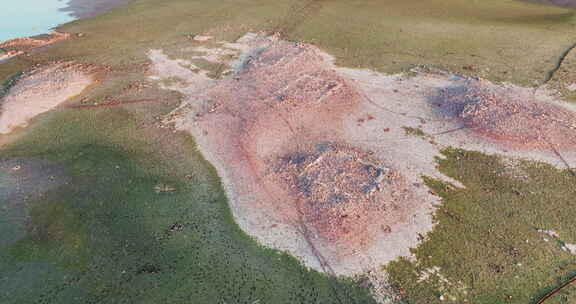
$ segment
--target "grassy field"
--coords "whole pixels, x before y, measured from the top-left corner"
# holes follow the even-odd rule
[[[181,95],[151,87],[136,95],[123,91],[133,81],[143,81],[147,50],[159,48],[174,56],[185,56],[190,36],[209,31],[220,39],[233,40],[248,30],[279,30],[285,38],[314,43],[337,57],[338,64],[393,73],[424,65],[526,85],[540,84],[565,49],[573,43],[574,14],[566,10],[533,5],[510,0],[346,1],[231,0],[211,1],[165,0],[136,0],[129,5],[93,19],[77,21],[61,27],[62,31],[85,35],[34,52],[32,57],[18,57],[0,65],[0,81],[6,89],[16,75],[33,66],[61,59],[112,66],[102,83],[89,92],[86,98],[95,102],[107,97],[132,98],[143,96],[161,101],[106,108],[63,108],[41,115],[28,129],[18,132],[18,140],[0,149],[0,161],[14,159],[42,159],[64,169],[67,183],[45,193],[43,197],[23,203],[27,215],[14,218],[0,212],[0,228],[10,225],[25,225],[27,233],[23,238],[0,247],[0,303],[374,303],[365,290],[354,281],[334,279],[306,269],[287,255],[261,247],[239,230],[232,218],[216,173],[198,154],[190,137],[157,127],[157,119],[178,105]],[[555,239],[545,243],[536,228],[554,229],[565,242],[576,242],[569,205],[574,177],[542,165],[526,164],[530,181],[524,182],[496,174],[505,168],[496,158],[465,151],[447,151],[448,158],[439,162],[445,173],[466,183],[467,189],[457,189],[430,179],[429,183],[445,200],[435,216],[439,224],[415,252],[418,263],[401,260],[387,266],[407,303],[436,303],[442,293],[475,303],[528,303],[573,272],[575,259],[561,250]],[[451,284],[448,292],[437,274],[419,282],[416,276],[435,265]],[[566,301],[574,300],[574,294],[565,294]]]
[[[457,72],[481,75],[496,80],[532,85],[544,79],[562,52],[573,43],[572,29],[576,21],[572,12],[564,9],[524,3],[512,0],[467,1],[463,0],[397,1],[393,0],[373,1],[364,0],[344,1],[298,0],[268,1],[258,0],[196,1],[176,0],[164,1],[160,4],[155,0],[135,0],[132,4],[95,19],[78,21],[61,27],[62,31],[86,33],[84,37],[70,40],[40,52],[33,58],[20,58],[3,65],[0,79],[5,79],[34,62],[63,58],[116,65],[121,64],[127,65],[145,60],[145,54],[149,48],[162,48],[168,51],[176,51],[187,45],[187,35],[201,33],[216,28],[220,38],[232,39],[247,30],[274,30],[282,32],[290,39],[313,42],[337,57],[340,65],[371,68],[386,72],[399,72],[416,65],[438,66]]]
[[[576,190],[574,186],[576,178],[570,170],[560,171],[544,164],[523,162],[512,165],[496,157],[468,151],[450,149],[444,152],[446,159],[439,160],[441,170],[447,175],[462,182],[464,189],[436,180],[428,179],[427,184],[444,199],[435,216],[437,225],[414,252],[416,259],[412,261],[401,259],[387,266],[396,286],[405,297],[405,303],[533,303],[547,292],[576,274],[576,257],[562,249],[563,243],[576,243],[576,231],[574,224],[576,212],[572,206]],[[570,286],[545,303],[573,303],[576,299],[576,286]],[[555,238],[537,230],[555,231],[559,236]]]

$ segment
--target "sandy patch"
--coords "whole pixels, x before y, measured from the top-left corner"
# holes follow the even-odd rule
[[[189,60],[177,59],[171,59],[161,50],[151,50],[149,53],[149,57],[152,61],[151,72],[155,75],[162,75],[160,76],[151,76],[150,80],[162,80],[161,86],[166,89],[181,91],[182,93],[191,94],[211,85],[211,82],[207,72],[200,69]]]
[[[214,38],[215,37],[210,36],[200,35],[195,35],[193,39],[195,41],[200,41],[202,42],[210,40]]]
[[[52,109],[69,99],[80,94],[85,89],[95,81],[92,73],[80,65],[72,63],[56,63],[50,65],[32,70],[27,72],[18,79],[16,83],[0,101],[0,134],[6,134],[11,133],[14,129],[27,126],[30,120],[36,116]]]

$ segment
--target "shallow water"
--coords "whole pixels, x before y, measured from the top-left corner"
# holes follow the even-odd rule
[[[67,1],[63,0],[18,0],[16,1],[3,1],[4,3],[0,4],[0,41],[3,41],[19,37],[33,36],[49,32],[53,28],[61,24],[69,22],[75,19],[66,12],[60,10],[67,7]]]

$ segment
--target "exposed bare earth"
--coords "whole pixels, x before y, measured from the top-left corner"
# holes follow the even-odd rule
[[[223,181],[235,217],[241,227],[264,244],[291,252],[309,266],[334,274],[375,273],[374,269],[400,256],[410,256],[410,251],[433,226],[431,214],[438,199],[422,182],[422,175],[450,181],[455,187],[463,186],[437,172],[435,159],[443,148],[453,146],[509,156],[542,160],[563,167],[575,159],[573,144],[565,143],[576,137],[572,125],[576,119],[570,107],[553,100],[549,92],[543,89],[538,91],[507,85],[500,86],[487,82],[444,73],[431,74],[415,71],[412,76],[379,74],[371,71],[335,67],[331,57],[310,45],[283,41],[274,36],[248,34],[235,43],[222,43],[215,51],[207,51],[206,39],[195,40],[195,48],[207,60],[228,65],[233,73],[221,80],[208,79],[207,74],[185,60],[172,60],[157,50],[149,53],[157,79],[181,78],[176,85],[166,86],[188,95],[188,100],[170,116],[177,128],[191,131],[205,156],[216,168]],[[235,54],[235,61],[226,61],[213,54]],[[424,136],[406,135],[406,128],[419,129]]]
[[[430,212],[435,198],[422,186],[412,186],[420,181],[419,172],[406,177],[402,172],[406,165],[357,144],[352,145],[345,126],[347,116],[362,116],[363,95],[348,81],[337,73],[315,47],[268,38],[256,37],[245,43],[254,47],[247,53],[243,53],[236,73],[215,83],[206,90],[200,90],[190,94],[190,103],[179,111],[179,127],[192,131],[206,156],[217,168],[225,182],[234,212],[241,226],[265,244],[292,252],[310,266],[339,274],[352,274],[368,270],[399,255],[409,255],[409,248],[418,243],[418,233],[424,233],[432,227]],[[180,66],[164,76],[172,77],[179,72]],[[438,175],[431,164],[430,175]],[[151,52],[152,58],[158,58],[157,52]],[[431,152],[429,162],[433,161]]]
[[[74,63],[66,62],[64,63],[56,63],[29,71],[19,77],[16,83],[0,101],[0,134],[7,134],[20,127],[25,127],[32,118],[40,114],[50,110],[69,99],[80,94],[85,89],[95,81],[91,68],[85,68],[84,66]]]

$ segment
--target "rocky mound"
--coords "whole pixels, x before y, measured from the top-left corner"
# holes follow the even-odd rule
[[[443,116],[453,120],[477,134],[481,136],[496,140],[501,143],[519,148],[549,148],[551,144],[556,148],[573,150],[576,143],[576,114],[568,108],[562,105],[536,99],[533,95],[524,94],[498,86],[491,86],[481,81],[472,80],[463,85],[442,89],[439,95],[433,98],[432,102],[437,111]]]
[[[386,212],[391,212],[407,198],[406,187],[403,179],[396,170],[379,164],[368,155],[358,149],[348,148],[332,144],[317,144],[313,149],[289,154],[279,158],[275,169],[275,173],[279,183],[288,189],[295,201],[303,222],[315,231],[318,236],[326,241],[337,243],[345,242],[347,246],[354,246],[361,247],[367,244],[375,234],[390,232],[390,227],[386,223]]]

